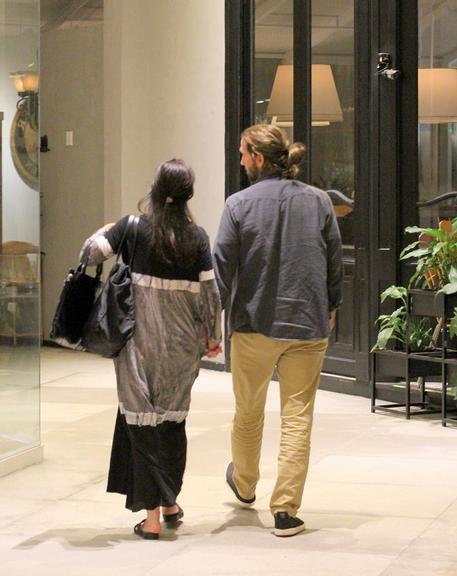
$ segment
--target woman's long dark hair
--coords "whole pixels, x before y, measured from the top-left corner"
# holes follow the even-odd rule
[[[187,201],[193,196],[194,174],[192,170],[182,159],[172,159],[161,164],[158,169],[150,191],[148,208],[146,213],[150,221],[150,241],[158,256],[166,262],[188,268],[193,266],[198,255],[198,240],[197,227],[187,206]]]

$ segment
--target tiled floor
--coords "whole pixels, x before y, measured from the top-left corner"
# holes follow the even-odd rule
[[[313,441],[312,461],[301,512],[308,531],[291,539],[274,538],[268,504],[275,473],[279,425],[277,384],[272,383],[268,403],[262,464],[262,478],[257,491],[258,500],[255,510],[241,510],[235,504],[222,478],[229,455],[229,434],[233,403],[229,375],[203,370],[194,388],[192,412],[188,421],[189,461],[180,503],[185,510],[185,520],[176,532],[166,530],[159,541],[143,541],[132,535],[132,526],[144,516],[124,510],[123,497],[104,493],[116,401],[113,371],[110,361],[58,349],[44,349],[42,364],[42,424],[45,462],[0,479],[0,574],[7,576],[31,575],[36,576],[120,576],[138,574],[168,576],[245,575],[374,576],[457,576],[457,429],[443,429],[437,421],[399,418],[370,414],[368,400],[326,392],[318,394]]]

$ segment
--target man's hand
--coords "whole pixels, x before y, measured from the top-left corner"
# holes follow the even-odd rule
[[[335,309],[331,311],[329,315],[329,330],[330,334],[334,329],[336,324],[336,314],[337,310]]]
[[[213,358],[215,357],[222,352],[222,348],[220,342],[216,341],[208,341],[207,344],[208,351],[206,355],[209,358]]]

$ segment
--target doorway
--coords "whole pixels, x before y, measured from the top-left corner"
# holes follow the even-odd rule
[[[417,25],[418,1],[345,0],[337,2],[330,0],[257,0],[250,2],[227,2],[227,149],[227,194],[244,186],[243,177],[238,168],[238,145],[240,130],[255,122],[275,122],[287,131],[290,139],[304,141],[308,152],[302,180],[328,191],[337,214],[344,246],[344,299],[324,365],[323,387],[344,392],[368,395],[370,349],[374,334],[374,321],[379,312],[378,295],[382,289],[407,277],[409,271],[398,264],[398,256],[403,244],[402,228],[416,221],[418,193],[417,170],[417,62],[418,46]],[[399,69],[399,74],[380,74],[378,68],[379,53],[389,53],[391,69]]]

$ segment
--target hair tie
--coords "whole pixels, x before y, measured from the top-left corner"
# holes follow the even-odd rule
[[[165,202],[166,203],[168,204],[173,203],[174,200],[173,197],[167,196]]]

